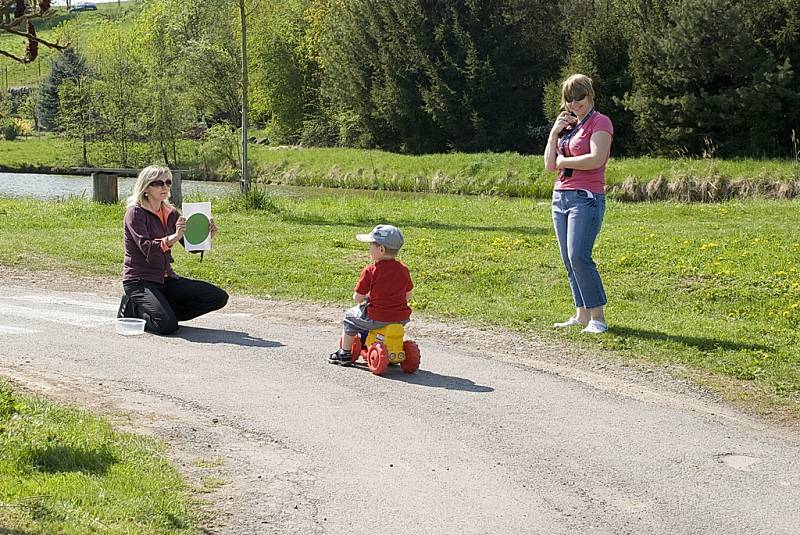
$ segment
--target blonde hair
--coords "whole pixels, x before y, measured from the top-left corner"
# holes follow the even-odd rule
[[[569,96],[573,97],[584,94],[588,96],[591,104],[593,105],[595,96],[592,79],[582,74],[573,74],[563,82],[561,94],[561,105],[563,109],[566,109],[566,97]]]
[[[145,197],[146,188],[153,182],[160,179],[164,181],[172,179],[172,174],[170,169],[166,166],[152,165],[141,170],[138,176],[134,186],[132,195],[127,200],[127,207],[131,207],[137,205],[141,205]],[[171,206],[169,202],[165,200],[163,204]]]

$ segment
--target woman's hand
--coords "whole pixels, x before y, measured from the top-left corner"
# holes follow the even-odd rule
[[[212,240],[213,240],[215,236],[218,231],[218,227],[215,223],[213,218],[210,218],[209,228],[210,232],[210,236]]]
[[[551,136],[557,137],[562,130],[568,126],[573,125],[577,122],[577,118],[568,112],[565,111],[560,113],[555,122],[551,131]]]
[[[176,230],[174,234],[169,237],[170,244],[180,241],[184,236],[186,228],[186,220],[184,216],[179,216],[176,222]]]

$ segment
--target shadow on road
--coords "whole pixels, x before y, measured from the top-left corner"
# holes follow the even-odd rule
[[[494,388],[487,386],[479,385],[468,379],[457,377],[442,375],[425,370],[419,370],[412,374],[408,374],[402,371],[401,367],[392,365],[381,377],[402,382],[424,386],[454,390],[483,393],[488,392],[493,392]],[[366,365],[362,363],[356,363],[353,367],[369,371]]]
[[[197,327],[191,327],[181,326],[180,330],[173,336],[197,343],[222,344],[227,344],[251,347],[284,347],[282,343],[254,337],[245,332]]]
[[[623,337],[638,338],[652,340],[669,341],[696,348],[705,351],[721,348],[728,350],[774,351],[773,347],[761,344],[740,343],[726,340],[722,340],[711,338],[689,336],[673,335],[658,331],[647,330],[616,326],[610,326],[607,333]]]

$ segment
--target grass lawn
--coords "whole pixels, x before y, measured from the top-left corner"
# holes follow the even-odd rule
[[[457,319],[536,335],[556,344],[616,358],[675,364],[709,378],[730,399],[755,400],[800,414],[800,338],[797,327],[800,316],[800,201],[741,201],[718,204],[626,203],[609,202],[604,228],[596,245],[596,258],[610,298],[607,314],[612,329],[606,336],[588,337],[576,332],[554,333],[550,325],[573,313],[568,286],[551,227],[548,203],[536,200],[377,192],[327,192],[311,189],[304,195],[273,195],[263,199],[262,210],[247,210],[234,197],[214,202],[215,217],[222,230],[214,249],[202,262],[181,250],[176,253],[178,272],[211,280],[236,293],[331,302],[347,307],[357,274],[367,260],[366,250],[353,236],[382,221],[397,224],[408,240],[400,256],[410,267],[416,286],[413,306],[418,314]],[[124,207],[95,205],[79,198],[60,202],[0,199],[0,264],[119,277],[121,258],[120,223]]]
[[[191,512],[191,494],[176,471],[163,459],[161,446],[150,439],[113,431],[107,423],[80,411],[15,393],[6,384],[0,383],[0,533],[52,533],[82,535],[88,533],[187,534],[196,532],[196,521]]]

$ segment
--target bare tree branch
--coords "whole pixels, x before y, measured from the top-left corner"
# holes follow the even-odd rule
[[[29,63],[35,60],[38,55],[39,44],[61,51],[70,46],[50,42],[36,36],[36,31],[30,19],[40,18],[49,11],[51,0],[35,0],[34,6],[30,6],[32,10],[28,14],[29,0],[0,0],[0,10],[6,10],[12,6],[14,7],[14,18],[10,23],[0,24],[0,31],[20,36],[27,40],[25,55],[21,57],[0,49],[0,55],[22,63]],[[13,29],[26,23],[26,32]]]
[[[69,46],[69,44],[63,45],[56,43],[52,43],[36,36],[35,31],[32,25],[29,21],[28,23],[28,31],[27,33],[16,30],[9,28],[4,28],[5,31],[25,38],[29,40],[33,40],[46,46],[58,50],[63,50]]]
[[[9,53],[2,50],[0,50],[0,56],[4,56],[24,64],[24,58],[15,56],[15,55]]]

